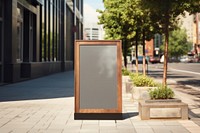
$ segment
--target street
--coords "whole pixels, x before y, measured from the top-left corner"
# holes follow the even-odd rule
[[[179,84],[180,84],[193,87],[200,89],[200,63],[168,63],[168,74],[167,79],[170,80],[175,81]],[[148,69],[149,73],[147,73],[151,76],[155,78],[162,78],[163,74],[163,64],[149,64]]]

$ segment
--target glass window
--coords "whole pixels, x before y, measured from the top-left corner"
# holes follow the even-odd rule
[[[16,61],[18,62],[22,62],[23,58],[23,10],[19,5],[17,8],[17,52]]]
[[[2,0],[0,0],[0,18],[2,18],[3,12],[2,14],[3,9],[2,11],[3,5],[1,4],[3,4]]]
[[[48,50],[49,44],[49,0],[46,0],[46,59],[48,62],[49,58],[49,54]]]
[[[60,60],[60,55],[59,57],[60,51],[59,52],[60,41],[60,15],[61,15],[60,11],[61,13],[60,4],[61,1],[57,0],[57,10],[58,8],[57,13],[57,43],[56,50],[57,60]]]
[[[54,37],[55,35],[54,42],[55,42],[54,45],[54,52],[55,50],[54,54],[55,52],[54,56],[54,60],[57,61],[57,25],[58,21],[57,23],[58,17],[58,15],[57,2],[58,4],[57,0],[54,0],[55,6],[55,29],[54,33],[55,31],[54,35],[55,33]]]
[[[2,60],[2,24],[3,18],[2,19],[3,16],[3,12],[2,14],[3,8],[2,4],[3,4],[2,0],[0,0],[0,63]]]
[[[52,11],[53,9],[52,16],[52,31],[53,29],[52,34],[52,60],[55,61],[56,60],[55,57],[55,0],[52,0]]]
[[[45,18],[44,20],[45,17],[44,12],[45,14],[44,8],[45,10],[45,5],[43,4],[45,4],[44,0],[40,1],[42,2],[42,5],[40,5],[40,61],[44,61],[44,39],[45,27],[44,29],[45,25],[44,22]]]
[[[48,17],[47,10],[47,2],[48,4],[47,0],[44,0],[43,16],[43,23],[42,21],[43,25],[43,30],[44,28],[43,33],[43,38],[42,42],[43,40],[42,53],[42,57],[43,61],[46,61],[46,52],[47,54],[46,50],[47,40],[48,42],[47,37],[47,23],[48,25],[47,20],[47,15]]]
[[[0,62],[2,62],[2,21],[0,19]]]
[[[50,61],[54,60],[53,59],[53,51],[52,53],[53,49],[53,41],[52,43],[53,39],[53,2],[54,1],[50,0],[50,34],[49,32],[50,36],[50,40],[48,41],[50,41],[49,45],[51,45],[49,47]]]

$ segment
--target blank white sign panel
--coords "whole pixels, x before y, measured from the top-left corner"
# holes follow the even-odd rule
[[[117,56],[117,46],[113,45],[84,45],[80,45],[80,109],[110,109],[117,108]]]

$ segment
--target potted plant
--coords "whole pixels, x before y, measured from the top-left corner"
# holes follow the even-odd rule
[[[172,89],[167,86],[161,85],[161,84],[154,88],[148,90],[150,99],[145,100],[143,101],[139,101],[139,114],[142,120],[146,120],[152,118],[175,118],[188,119],[188,105],[182,102],[181,100],[174,98],[175,95]]]
[[[170,99],[174,98],[174,93],[172,89],[167,86],[165,86],[161,84],[156,87],[158,88],[150,89],[149,90],[149,95],[151,100],[153,100],[160,99],[158,100],[165,99]]]
[[[134,99],[137,100],[143,100],[150,99],[148,92],[149,89],[155,88],[157,87],[157,83],[153,80],[154,79],[147,76],[145,76],[141,74],[132,74],[130,75],[133,85],[132,92],[131,90]]]
[[[126,93],[129,93],[132,89],[132,83],[130,79],[131,72],[126,69],[122,69],[123,81],[125,83]]]
[[[124,68],[122,68],[123,81],[125,81],[125,82],[129,80],[129,76],[131,73],[131,72]]]

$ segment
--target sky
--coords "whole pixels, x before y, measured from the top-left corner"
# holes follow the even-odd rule
[[[97,16],[100,15],[95,11],[98,9],[104,9],[103,7],[103,3],[102,1],[104,0],[83,0],[84,2],[84,20],[85,22],[96,23],[98,22],[98,20]]]

